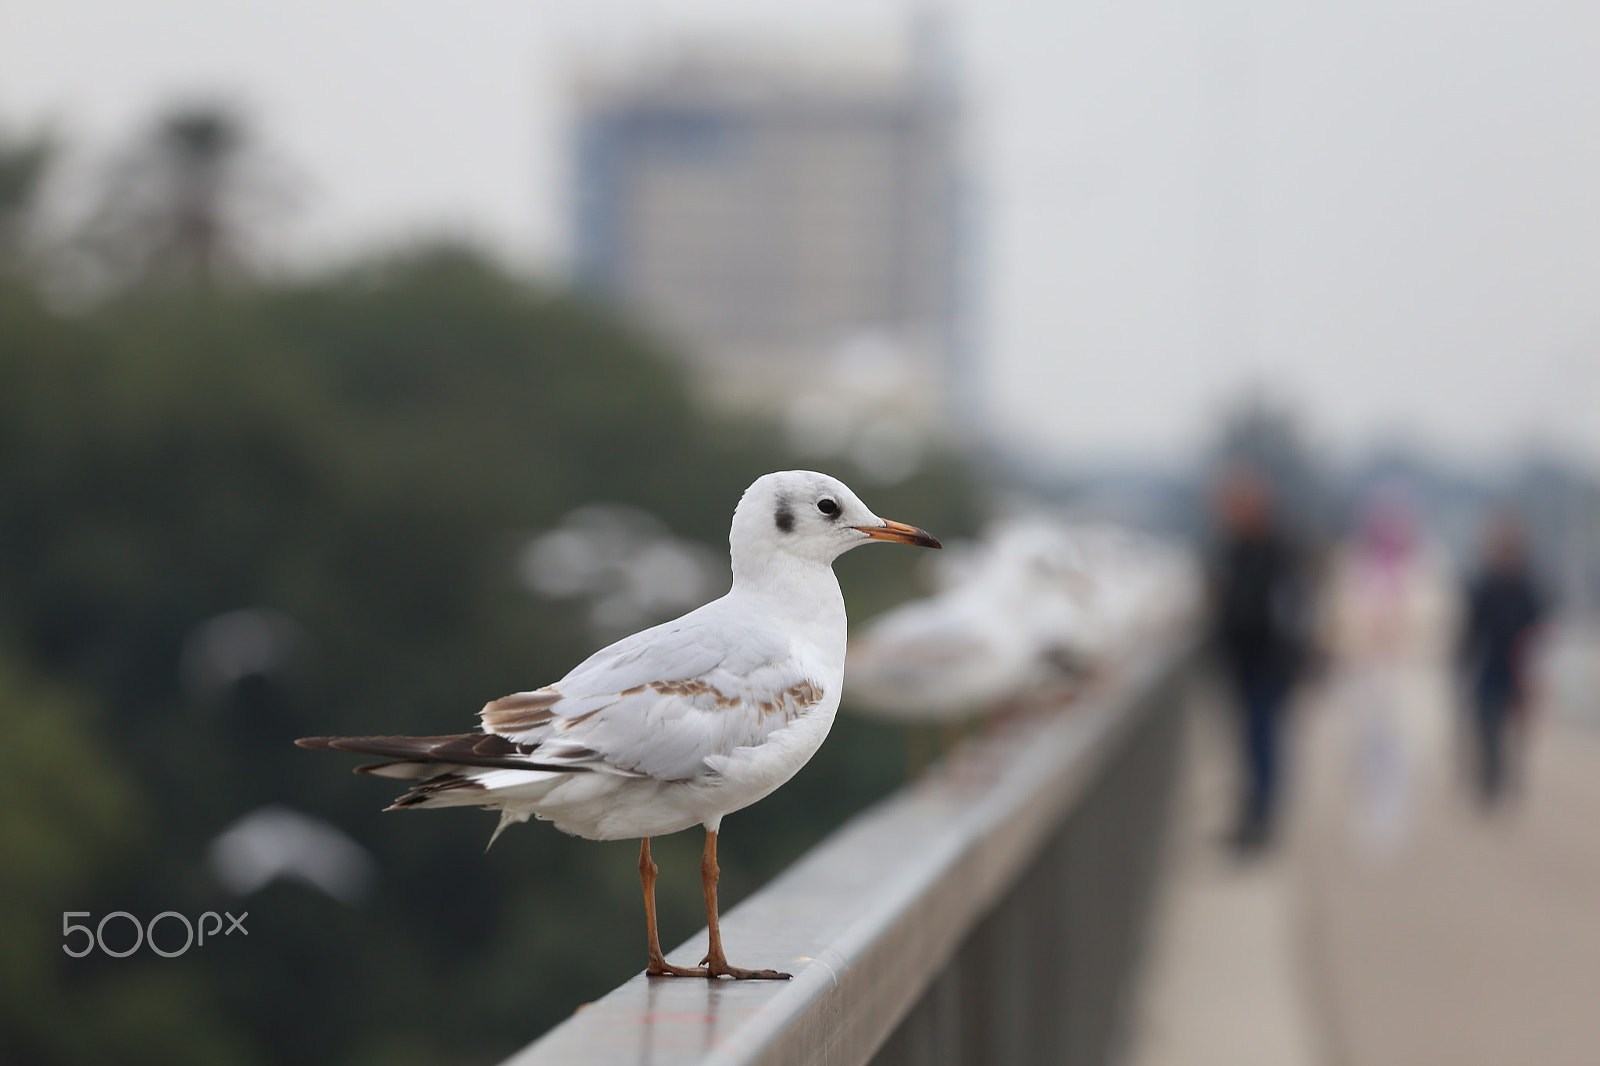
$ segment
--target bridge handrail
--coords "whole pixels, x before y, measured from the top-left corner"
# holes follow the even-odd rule
[[[782,982],[634,978],[580,1011],[505,1062],[505,1066],[641,1062],[650,1066],[771,1064],[863,1066],[919,1001],[962,943],[1039,852],[1130,727],[1150,711],[1154,695],[1188,657],[1189,643],[1177,639],[1075,699],[1063,711],[1017,721],[857,816],[722,918],[723,936],[746,964],[788,968],[795,978]],[[703,953],[704,930],[668,956],[689,965]]]

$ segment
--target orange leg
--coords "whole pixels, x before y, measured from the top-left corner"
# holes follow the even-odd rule
[[[676,966],[666,961],[659,945],[654,891],[658,868],[651,858],[650,843],[648,837],[641,839],[639,867],[646,909],[649,962],[646,972],[648,976],[713,976],[703,967],[688,968]]]
[[[701,866],[703,890],[706,906],[709,935],[709,950],[702,962],[708,977],[726,975],[738,979],[789,979],[792,975],[772,970],[749,970],[728,965],[722,946],[718,918],[717,885],[720,871],[716,859],[717,833],[708,829]]]

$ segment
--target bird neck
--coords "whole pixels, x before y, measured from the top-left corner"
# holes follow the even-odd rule
[[[778,616],[792,621],[796,626],[815,630],[818,641],[842,640],[845,616],[844,601],[837,578],[830,565],[783,552],[774,552],[760,559],[742,558],[735,560],[733,586],[730,595],[738,598],[770,602]]]

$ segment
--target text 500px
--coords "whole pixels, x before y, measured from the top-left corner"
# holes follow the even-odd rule
[[[204,946],[208,937],[215,940],[218,935],[249,934],[243,924],[248,912],[235,916],[228,912],[206,911],[194,922],[176,911],[163,911],[142,924],[134,915],[125,911],[113,911],[103,916],[94,927],[72,922],[74,918],[91,918],[91,912],[63,912],[63,951],[71,957],[84,957],[98,947],[101,952],[115,958],[127,957],[146,944],[157,954],[169,958],[180,956],[194,946]],[[132,944],[127,944],[127,934],[116,924],[111,925],[116,946],[107,946],[106,935],[108,925],[118,919],[131,928]],[[78,933],[84,934],[79,948],[69,941]],[[156,942],[159,926],[163,943]]]

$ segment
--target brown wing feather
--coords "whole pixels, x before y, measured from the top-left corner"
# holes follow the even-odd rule
[[[547,688],[530,692],[517,693],[489,702],[480,712],[481,725],[486,731],[511,733],[527,730],[546,723],[555,718],[554,705],[562,699],[559,692]]]

